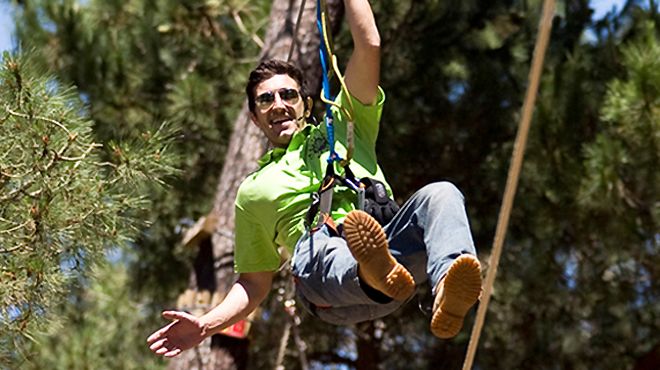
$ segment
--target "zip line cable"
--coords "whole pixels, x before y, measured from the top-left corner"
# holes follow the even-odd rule
[[[504,196],[499,215],[490,261],[482,295],[472,332],[464,364],[463,370],[471,369],[483,326],[501,254],[520,174],[533,111],[538,90],[545,54],[549,40],[555,8],[555,0],[545,0],[539,27],[539,34],[536,41],[531,68],[529,74],[529,82],[522,110],[522,114],[512,154],[512,162],[509,169]]]

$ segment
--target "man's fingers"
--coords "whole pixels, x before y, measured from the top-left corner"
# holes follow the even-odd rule
[[[159,339],[162,333],[162,329],[160,329],[149,336],[147,339],[148,344],[150,344],[155,341]]]
[[[174,323],[170,323],[150,335],[147,339],[148,345],[155,341],[160,339]],[[181,312],[175,311],[164,311],[162,314],[163,317],[169,320],[178,320],[186,317],[187,314]]]
[[[164,357],[169,358],[175,357],[176,356],[182,352],[181,349],[178,348],[164,354]]]
[[[165,348],[166,351],[168,349],[162,346],[165,343],[166,339],[164,338],[154,342],[150,347],[149,346],[150,350],[157,352],[157,350]]]
[[[157,355],[161,355],[165,354],[169,352],[172,352],[166,347],[162,347],[155,351],[155,352]]]
[[[149,344],[161,338],[171,326],[173,324],[168,324],[155,332],[148,337],[147,340],[147,341]]]
[[[158,355],[162,355],[169,358],[179,355],[182,351],[180,347],[172,345],[172,343],[168,341],[168,337],[177,336],[175,329],[171,334],[167,332],[175,325],[188,325],[195,322],[196,317],[185,312],[177,311],[165,311],[161,313],[165,319],[172,320],[172,322],[150,335],[147,339],[148,344],[151,351]]]
[[[155,354],[170,358],[176,356],[182,352],[181,348],[178,348],[170,343],[166,343],[165,338],[153,344],[150,348]]]
[[[190,320],[191,316],[186,313],[178,311],[164,311],[162,314],[163,317],[169,320],[179,320],[183,319],[186,320]]]

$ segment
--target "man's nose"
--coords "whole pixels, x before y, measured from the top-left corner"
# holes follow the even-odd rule
[[[285,108],[285,104],[283,100],[281,98],[279,94],[280,93],[275,93],[275,98],[273,104],[273,108],[280,108],[284,109]]]

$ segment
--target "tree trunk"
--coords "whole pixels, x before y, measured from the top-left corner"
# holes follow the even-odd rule
[[[639,358],[634,365],[633,370],[645,370],[660,369],[660,344],[658,344],[646,354]]]
[[[380,362],[379,341],[375,335],[375,328],[374,321],[370,321],[358,325],[357,330],[357,359],[355,365],[356,370],[378,370]]]
[[[243,179],[257,168],[257,161],[266,151],[268,143],[262,132],[249,119],[247,103],[245,103],[235,123],[224,165],[219,180],[211,216],[216,220],[215,230],[210,241],[202,241],[190,280],[190,290],[199,296],[204,291],[214,292],[213,304],[217,302],[216,296],[224,296],[236,279],[233,269],[234,219],[234,203],[238,188]],[[169,369],[245,369],[247,365],[247,353],[249,340],[217,335],[192,350],[185,352],[170,363]],[[319,95],[322,75],[318,53],[319,37],[316,27],[316,1],[306,1],[305,8],[298,31],[296,45],[291,61],[302,69],[306,79],[309,92],[315,96]],[[289,54],[301,2],[292,0],[274,0],[269,18],[269,25],[260,59],[263,60],[272,58],[286,60]],[[343,14],[343,2],[339,0],[327,0],[333,32],[336,32]]]

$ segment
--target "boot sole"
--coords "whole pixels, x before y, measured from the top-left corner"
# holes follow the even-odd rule
[[[344,222],[344,229],[348,246],[352,254],[357,261],[363,277],[371,287],[398,301],[404,301],[414,293],[415,287],[415,282],[409,271],[390,254],[386,235],[379,224],[367,213],[359,210],[350,212]]]
[[[443,281],[442,291],[437,294],[435,307],[431,323],[431,331],[435,336],[445,339],[451,338],[457,335],[460,331],[463,325],[464,318],[470,309],[477,301],[481,293],[481,286],[482,282],[480,264],[477,258],[471,255],[461,255],[452,263],[446,276]]]

